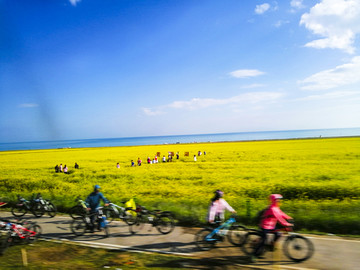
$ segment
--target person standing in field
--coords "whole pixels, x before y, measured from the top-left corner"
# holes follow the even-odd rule
[[[63,165],[61,163],[59,167],[59,172],[63,172]]]
[[[194,156],[194,160],[196,163],[197,159],[196,155],[194,155]]]
[[[119,170],[120,168],[120,166],[119,161],[116,166]]]
[[[139,167],[140,165],[141,167],[142,161],[139,157],[137,161]]]
[[[79,169],[79,165],[75,162],[75,166],[74,167],[75,169]]]
[[[210,224],[214,224],[216,222],[223,222],[224,220],[224,214],[226,209],[232,213],[236,213],[236,212],[226,201],[223,197],[224,193],[220,190],[216,190],[214,196],[211,200],[211,202],[209,208],[208,217],[208,221]]]
[[[135,167],[135,164],[133,160],[131,160],[131,167]]]
[[[65,164],[63,171],[66,175],[68,173],[68,169],[66,165]]]
[[[55,167],[55,172],[58,173],[59,171],[59,166],[57,164]]]

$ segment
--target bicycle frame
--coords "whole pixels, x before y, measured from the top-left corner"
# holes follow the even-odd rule
[[[2,226],[6,227],[6,230],[10,231],[12,236],[17,236],[21,239],[26,239],[27,235],[28,236],[32,237],[36,235],[36,232],[32,231],[21,225],[15,223],[7,222],[0,222],[0,226]],[[25,234],[28,233],[29,233],[29,235]]]
[[[207,241],[216,241],[220,240],[216,238],[212,238],[216,235],[220,235],[223,236],[227,235],[228,232],[232,224],[236,222],[236,219],[232,217],[231,216],[228,220],[218,227],[214,229],[211,233],[206,236],[205,239]]]

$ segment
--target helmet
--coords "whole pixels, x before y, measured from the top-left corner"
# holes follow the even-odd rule
[[[218,197],[223,197],[224,193],[224,192],[220,190],[216,190],[215,193]]]
[[[100,186],[99,185],[95,185],[94,188],[96,190],[100,189]]]
[[[273,203],[277,202],[275,201],[279,199],[283,199],[283,196],[280,194],[271,194],[269,197],[270,201]]]

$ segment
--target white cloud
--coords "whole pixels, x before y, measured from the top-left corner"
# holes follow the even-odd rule
[[[243,70],[238,70],[228,73],[233,77],[238,78],[242,78],[253,77],[265,74],[264,72],[257,70],[245,69],[241,69]]]
[[[286,21],[280,20],[278,21],[273,25],[278,28],[285,24],[291,23],[289,22],[291,21]]]
[[[300,100],[306,100],[304,101],[316,100],[335,99],[339,99],[347,97],[352,97],[357,95],[360,96],[360,92],[354,91],[336,91],[334,92],[330,92],[325,94],[317,95],[311,95],[303,98],[297,99]]]
[[[299,82],[302,85],[300,89],[307,90],[325,90],[341,86],[355,83],[360,82],[360,56],[357,56],[352,59],[350,63],[348,63],[338,66],[333,69],[322,71],[311,76]]]
[[[303,0],[291,0],[290,4],[292,8],[299,9],[301,9],[305,7],[303,4]]]
[[[23,103],[25,104],[20,104],[19,107],[22,108],[32,108],[37,107],[40,105],[33,103]]]
[[[270,4],[266,3],[260,5],[256,5],[255,12],[255,13],[260,15],[264,13],[270,9]]]
[[[153,110],[149,108],[142,108],[142,110],[146,115],[151,116],[155,116],[159,115],[164,114],[164,112],[160,110]]]
[[[247,93],[232,97],[224,99],[202,98],[194,98],[190,100],[186,101],[175,101],[169,104],[161,106],[156,109],[143,109],[144,113],[150,116],[157,115],[159,111],[163,113],[167,109],[174,109],[191,110],[202,109],[211,107],[220,106],[239,105],[246,106],[255,104],[273,102],[277,100],[283,96],[283,94],[278,92],[255,92],[251,93]]]
[[[77,4],[78,3],[82,0],[69,0],[71,4],[71,5],[76,6]]]
[[[356,0],[322,0],[321,2],[312,7],[308,13],[303,14],[300,21],[300,25],[304,25],[305,27],[316,35],[324,37],[320,39],[314,40],[306,44],[305,46],[321,49],[328,48],[339,49],[351,54],[355,52],[354,43],[356,35],[360,33],[360,1]]]

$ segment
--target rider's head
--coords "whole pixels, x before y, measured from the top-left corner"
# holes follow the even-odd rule
[[[99,185],[95,185],[94,188],[94,192],[100,192],[100,186]]]
[[[220,190],[216,190],[215,193],[215,198],[218,199],[223,197],[224,193],[224,192]]]
[[[279,206],[281,201],[283,198],[283,196],[279,194],[271,194],[269,197],[270,200],[272,205],[274,205]]]

